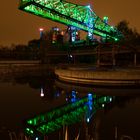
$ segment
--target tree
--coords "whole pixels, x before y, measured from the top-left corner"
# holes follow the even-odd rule
[[[139,50],[140,44],[140,34],[135,30],[137,29],[133,29],[129,27],[129,22],[128,22],[125,20],[121,21],[117,24],[117,26],[118,30],[121,31],[124,37],[123,38],[120,42],[120,45],[124,45],[128,46],[131,50],[136,51],[138,48]]]
[[[125,53],[118,55],[118,60],[119,58],[121,63],[124,62],[126,62],[122,64],[127,64],[127,65],[131,64],[129,65],[134,64],[136,66],[138,64],[140,64],[140,58],[139,56],[140,52],[139,54],[140,46],[140,35],[135,28],[130,28],[129,26],[129,22],[127,22],[128,21],[124,20],[120,22],[119,22],[117,26],[118,30],[121,31],[124,37],[123,38],[118,44],[119,44],[120,47],[121,45],[120,49],[123,49],[121,48],[128,50],[128,53]]]

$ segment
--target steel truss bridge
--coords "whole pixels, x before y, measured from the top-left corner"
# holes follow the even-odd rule
[[[91,8],[88,4],[88,6],[80,5],[69,2],[62,0],[20,0],[19,9],[38,16],[48,19],[64,24],[68,26],[75,27],[75,28],[83,30],[87,32],[89,37],[93,36],[93,34],[106,38],[111,38],[116,41],[118,41],[122,36],[122,35],[115,27],[108,25],[107,20],[109,19],[106,17],[103,18],[105,19],[102,19],[98,16],[96,14]]]
[[[113,98],[110,96],[108,96],[96,97],[96,95],[92,95],[91,93],[87,95],[89,96],[84,97],[81,99],[72,99],[71,102],[65,105],[55,108],[48,112],[40,114],[32,118],[26,120],[25,123],[25,133],[33,138],[38,138],[43,139],[44,136],[55,131],[60,129],[64,126],[66,126],[79,122],[83,121],[84,119],[88,122],[86,123],[90,122],[91,117],[93,116],[98,109],[103,108],[109,103],[112,102]]]

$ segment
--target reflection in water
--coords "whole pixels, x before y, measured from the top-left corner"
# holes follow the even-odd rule
[[[113,97],[107,96],[100,96],[98,97],[94,94],[90,93],[86,96],[82,98],[81,99],[76,97],[76,92],[74,89],[71,93],[71,97],[68,101],[68,104],[55,108],[50,111],[43,114],[37,115],[36,117],[26,120],[25,124],[26,128],[25,129],[26,134],[30,136],[34,139],[38,139],[43,140],[45,135],[47,135],[50,133],[52,133],[60,129],[65,126],[66,126],[65,133],[68,131],[67,126],[74,124],[78,122],[81,122],[85,120],[89,124],[91,120],[96,111],[100,109],[105,107],[105,106],[109,105],[110,101],[111,103],[113,99]]]
[[[40,93],[40,97],[44,97],[45,93],[44,95],[44,91],[42,87],[41,88]]]
[[[82,85],[71,85],[58,82],[54,78],[42,75],[38,76],[34,75],[22,76],[17,75],[9,82],[14,84],[6,84],[1,81],[0,86],[0,105],[1,109],[0,124],[0,139],[8,140],[10,136],[20,139],[17,133],[21,135],[19,136],[24,138],[22,128],[23,121],[26,125],[23,127],[29,128],[26,130],[26,134],[28,130],[28,136],[31,133],[37,134],[37,138],[43,134],[48,132],[46,139],[53,140],[63,140],[67,137],[71,140],[87,140],[96,140],[113,140],[117,135],[118,140],[123,136],[132,136],[135,140],[139,140],[140,120],[140,112],[139,108],[140,104],[140,101],[138,93],[140,93],[140,89],[120,89],[115,88],[115,89],[108,87],[109,88],[91,87],[92,86],[86,87]],[[42,119],[36,120],[37,125],[35,127],[30,124],[26,123],[23,120],[31,120],[35,118],[38,116]],[[82,101],[82,99],[86,99],[86,101],[82,102],[77,108],[76,106],[78,102]],[[21,132],[18,131],[14,128],[20,128]],[[60,114],[55,114],[60,111],[64,113]],[[87,105],[87,99],[89,95],[89,100]],[[47,124],[49,121],[49,128],[47,128]],[[38,115],[40,112],[44,116]],[[66,110],[64,109],[70,107]],[[95,97],[95,93],[97,94]],[[50,114],[48,118],[49,112]],[[28,119],[32,117],[32,119]]]

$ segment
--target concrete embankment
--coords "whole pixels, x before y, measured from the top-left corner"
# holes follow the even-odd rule
[[[42,64],[38,61],[0,61],[0,75],[2,80],[2,77],[7,79],[8,78],[15,76],[26,76],[30,75],[31,77],[31,75],[35,76],[46,75],[52,75],[54,72],[54,66],[49,65],[45,64]]]
[[[129,86],[130,85],[135,85],[140,86],[140,68],[134,69],[136,68],[129,68],[121,69],[123,68],[109,69],[104,69],[88,68],[83,68],[85,69],[79,68],[65,68],[67,69],[56,68],[55,70],[55,74],[57,75],[60,80],[68,82],[79,83],[85,84],[100,85],[118,85],[120,86],[125,85]]]

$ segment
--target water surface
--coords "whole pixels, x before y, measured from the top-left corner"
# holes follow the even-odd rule
[[[77,123],[68,127],[69,133],[69,139],[73,140],[76,135],[80,134],[79,139],[87,139],[84,137],[90,137],[90,139],[95,138],[101,140],[111,140],[115,139],[115,132],[117,135],[118,139],[123,135],[128,135],[132,137],[136,140],[140,140],[140,96],[139,98],[140,90],[137,86],[137,89],[128,87],[124,88],[119,87],[119,88],[87,86],[65,83],[59,81],[49,76],[50,77],[42,75],[38,76],[34,75],[26,76],[19,75],[10,79],[5,80],[1,80],[0,85],[0,109],[1,113],[0,118],[0,134],[4,136],[3,133],[8,131],[13,131],[17,133],[23,130],[23,125],[24,127],[23,121],[27,119],[43,112],[46,112],[67,103],[66,102],[66,95],[72,91],[73,89],[77,91],[79,97],[83,97],[89,92],[102,96],[109,95],[116,97],[113,103],[106,107],[97,111],[92,118],[91,123],[86,123],[82,122],[81,124]],[[56,133],[52,135],[50,134],[48,138],[51,139],[61,139],[57,131]],[[45,97],[41,97],[41,88],[43,91]]]

